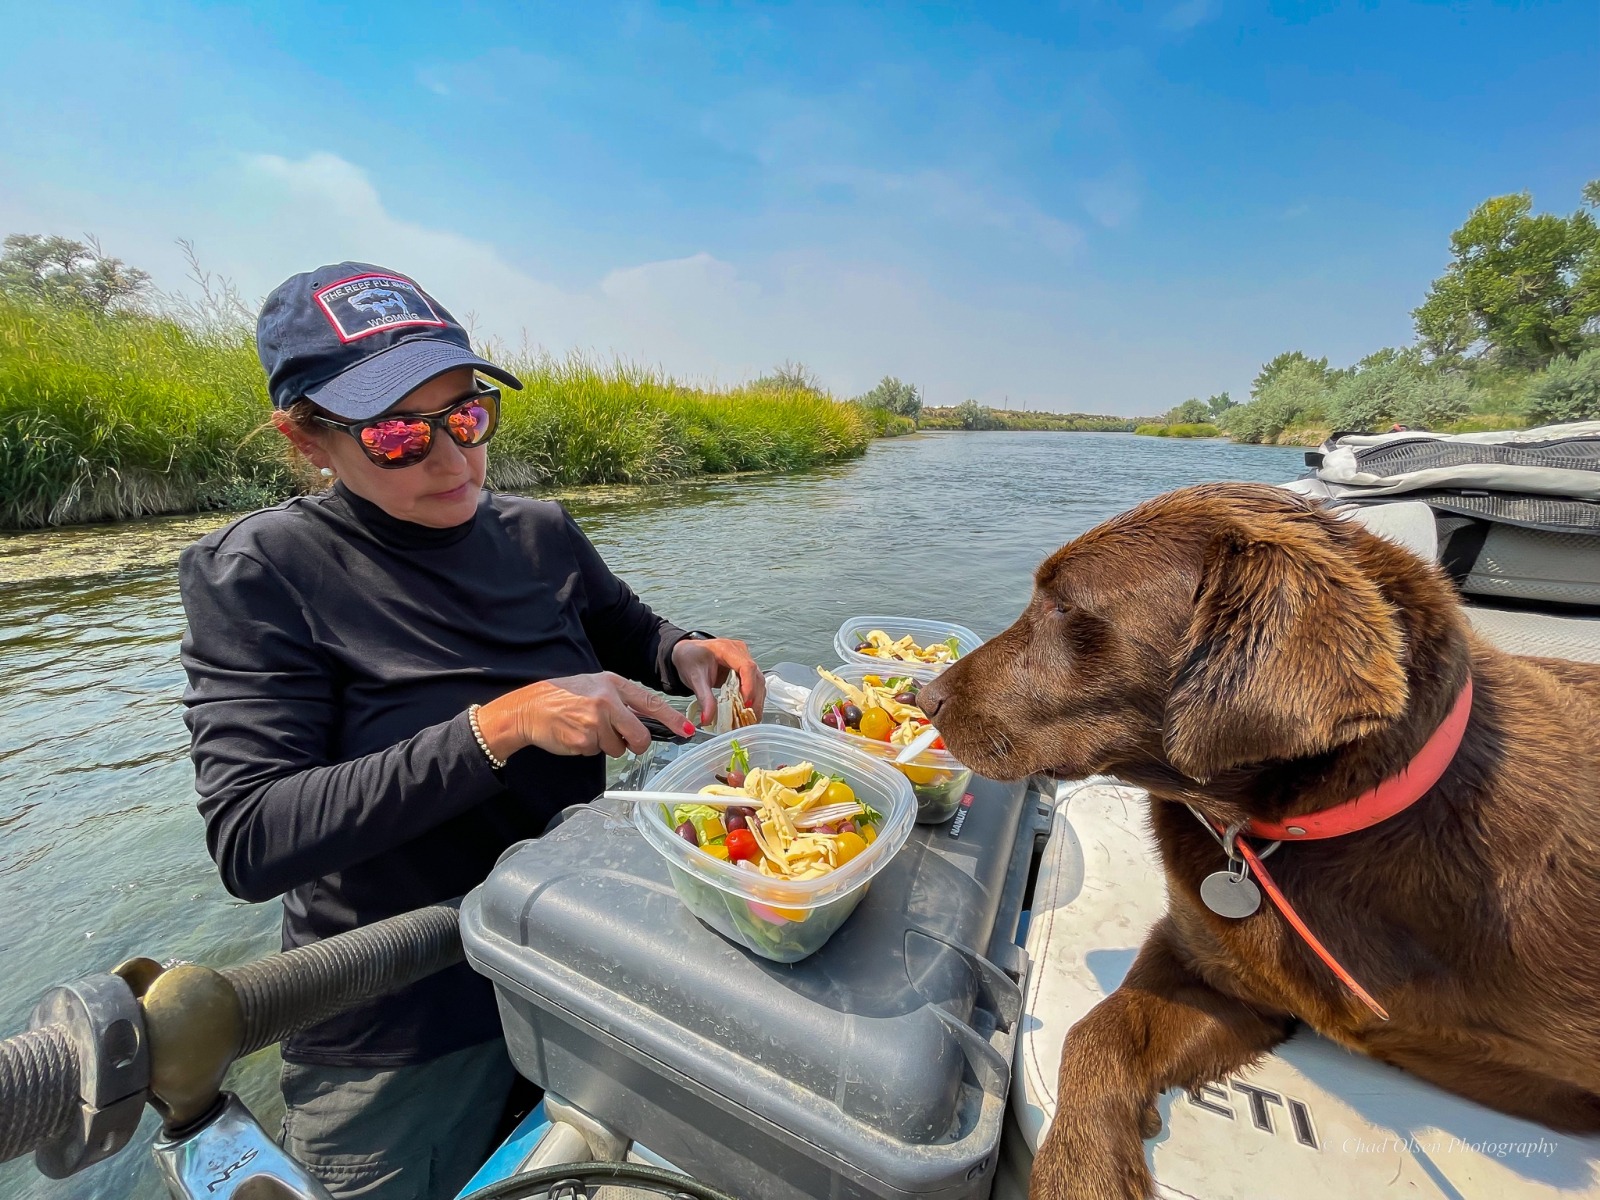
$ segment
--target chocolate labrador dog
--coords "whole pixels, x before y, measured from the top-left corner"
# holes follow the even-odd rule
[[[1289,1036],[1294,1022],[1490,1107],[1567,1131],[1600,1131],[1600,665],[1508,656],[1473,635],[1447,577],[1406,550],[1272,486],[1210,485],[1167,493],[1091,530],[1050,557],[1037,572],[1033,597],[1019,621],[923,689],[921,703],[961,761],[993,777],[1113,775],[1149,790],[1151,824],[1167,874],[1169,910],[1148,936],[1124,982],[1071,1029],[1062,1052],[1059,1111],[1035,1161],[1030,1194],[1037,1200],[1136,1200],[1153,1190],[1141,1140],[1159,1131],[1154,1099],[1170,1087],[1194,1088],[1244,1067]],[[1320,956],[1272,902],[1230,917],[1206,907],[1200,885],[1229,862],[1216,831],[1243,831],[1250,846],[1252,826],[1334,835],[1281,846],[1265,865],[1326,956]],[[1334,962],[1374,999],[1371,1008],[1335,973]],[[1379,784],[1392,812],[1375,814],[1369,802]],[[1419,796],[1395,807],[1410,779]]]

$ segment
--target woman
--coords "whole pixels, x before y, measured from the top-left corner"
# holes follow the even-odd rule
[[[698,697],[707,720],[715,715],[715,689],[736,671],[746,703],[760,712],[764,683],[744,643],[682,630],[658,617],[614,575],[560,505],[485,491],[486,445],[497,427],[499,392],[475,373],[519,389],[515,376],[473,354],[465,330],[409,278],[365,264],[345,263],[292,277],[268,297],[258,321],[258,351],[268,374],[276,426],[334,487],[242,518],[200,540],[181,559],[187,716],[209,849],[230,892],[251,901],[283,895],[285,949],[469,891],[511,843],[539,835],[557,812],[604,789],[604,757],[648,746],[641,714],[692,732],[682,715],[639,683]],[[512,1083],[490,985],[463,964],[293,1038],[284,1046],[285,1145],[339,1197],[451,1198],[483,1158]]]

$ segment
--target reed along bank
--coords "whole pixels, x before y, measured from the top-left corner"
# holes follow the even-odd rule
[[[106,314],[0,298],[0,528],[17,529],[208,510],[246,510],[320,486],[268,422],[270,409],[251,334],[244,329],[203,330],[143,311]],[[913,422],[811,389],[764,382],[728,389],[686,386],[656,370],[576,356],[495,355],[525,382],[524,391],[503,390],[502,423],[490,451],[489,484],[507,490],[603,483],[648,483],[711,473],[796,470],[862,454],[873,438],[912,430]]]

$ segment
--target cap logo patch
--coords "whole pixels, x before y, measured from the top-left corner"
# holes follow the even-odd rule
[[[367,336],[405,326],[445,326],[421,291],[408,280],[391,275],[366,274],[337,281],[314,292],[314,297],[342,343],[349,343]]]

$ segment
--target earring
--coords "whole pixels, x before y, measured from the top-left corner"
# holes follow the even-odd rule
[[[328,467],[320,468],[320,473],[323,477],[330,478],[334,477],[334,471]]]

